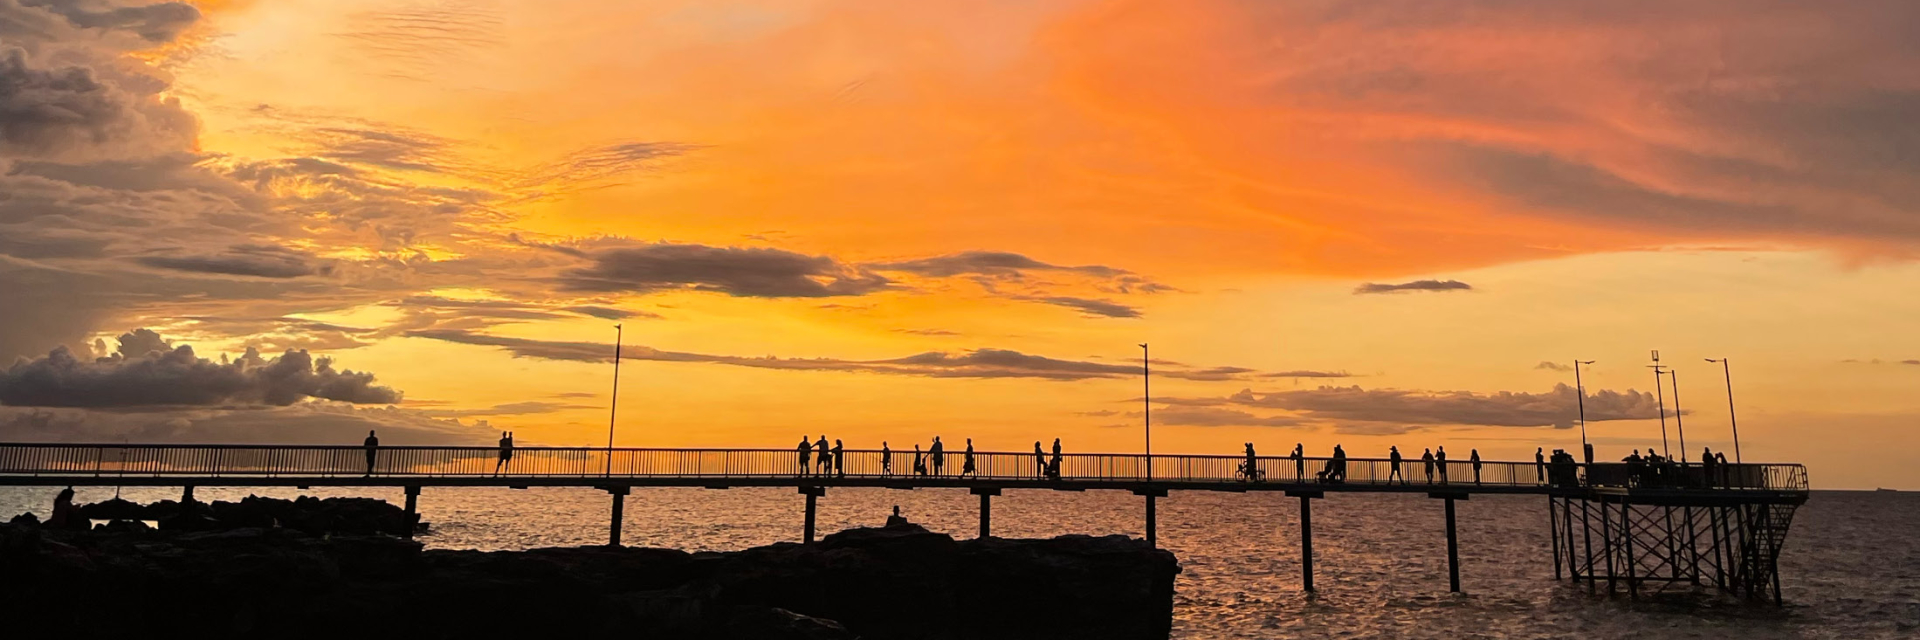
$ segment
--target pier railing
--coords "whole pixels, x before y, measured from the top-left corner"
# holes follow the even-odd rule
[[[1806,469],[1798,464],[1732,464],[1716,466],[1710,474],[1704,465],[1653,465],[1617,463],[1560,466],[1530,462],[1451,460],[1429,464],[1416,458],[1395,464],[1382,458],[1346,458],[1343,472],[1329,476],[1330,458],[1257,457],[1253,479],[1242,472],[1247,457],[1222,455],[1152,455],[1131,454],[1063,453],[1055,479],[1046,472],[1052,453],[975,452],[970,473],[965,452],[948,450],[940,458],[910,450],[847,450],[835,467],[822,469],[817,451],[802,456],[797,449],[683,449],[555,447],[516,447],[505,461],[496,447],[385,446],[372,450],[355,446],[310,446],[0,443],[0,476],[158,477],[163,476],[302,478],[354,477],[653,478],[715,479],[830,476],[851,478],[944,479],[1146,482],[1171,485],[1243,482],[1480,487],[1592,486],[1750,489],[1806,491]],[[916,455],[926,470],[916,469]]]

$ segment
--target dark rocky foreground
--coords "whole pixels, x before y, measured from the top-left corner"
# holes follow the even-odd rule
[[[521,552],[423,551],[420,544],[388,536],[317,536],[281,526],[162,532],[122,523],[89,531],[62,531],[23,522],[0,526],[0,609],[11,633],[59,636],[481,638],[491,637],[825,639],[1077,639],[1167,638],[1177,563],[1174,555],[1122,536],[1069,536],[1045,540],[957,540],[910,524],[840,532],[812,545],[784,543],[737,552],[692,554],[675,550],[595,547],[539,549]]]

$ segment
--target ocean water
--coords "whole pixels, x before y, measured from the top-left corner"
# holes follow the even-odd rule
[[[1301,590],[1298,500],[1277,494],[1177,492],[1159,501],[1159,541],[1181,559],[1174,622],[1175,638],[1719,638],[1920,638],[1920,493],[1818,492],[1797,512],[1781,564],[1785,609],[1730,603],[1711,597],[1609,598],[1554,578],[1545,500],[1537,496],[1479,496],[1457,503],[1463,594],[1448,594],[1442,502],[1419,495],[1333,494],[1314,503],[1316,594]],[[427,488],[418,506],[434,531],[420,539],[433,548],[511,549],[605,543],[610,498],[591,489]],[[626,500],[625,543],[693,550],[732,550],[800,538],[804,498],[791,489],[638,489]],[[993,500],[993,533],[1003,537],[1045,537],[1070,533],[1143,535],[1143,499],[1126,493],[1013,490]],[[921,525],[965,539],[978,533],[978,498],[960,490],[831,489],[819,500],[819,532],[881,524],[893,506]],[[237,499],[252,493],[279,497],[361,495],[402,503],[401,491],[201,487],[195,496],[204,501]],[[56,488],[0,488],[0,514],[48,513]],[[139,502],[178,497],[178,489],[128,488],[121,496]],[[113,488],[78,488],[77,502],[95,502],[113,497]]]

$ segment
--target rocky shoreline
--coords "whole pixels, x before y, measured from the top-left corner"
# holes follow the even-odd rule
[[[159,530],[122,523],[89,531],[57,529],[18,519],[0,527],[0,601],[22,614],[9,617],[9,631],[33,630],[77,637],[162,634],[166,637],[400,637],[413,638],[540,637],[741,639],[1164,639],[1169,631],[1177,561],[1171,553],[1123,536],[959,540],[909,524],[843,531],[810,545],[783,543],[735,552],[693,553],[667,549],[584,547],[491,552],[424,549],[416,542],[385,535],[341,535],[309,532],[293,526],[181,527]]]

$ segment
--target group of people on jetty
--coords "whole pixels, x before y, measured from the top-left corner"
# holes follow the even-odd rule
[[[798,475],[835,476],[843,478],[846,474],[846,451],[841,440],[835,439],[830,446],[825,435],[811,441],[804,434],[795,448],[798,462]],[[946,454],[945,445],[939,436],[935,436],[924,451],[918,443],[913,445],[912,475],[922,477],[946,477]],[[1051,459],[1047,455],[1040,441],[1034,442],[1033,457],[1036,475],[1058,480],[1064,456],[1060,439],[1053,440]],[[968,438],[961,456],[961,465],[958,477],[976,476],[979,472],[973,440]],[[894,452],[886,440],[879,451],[880,476],[893,476]]]

